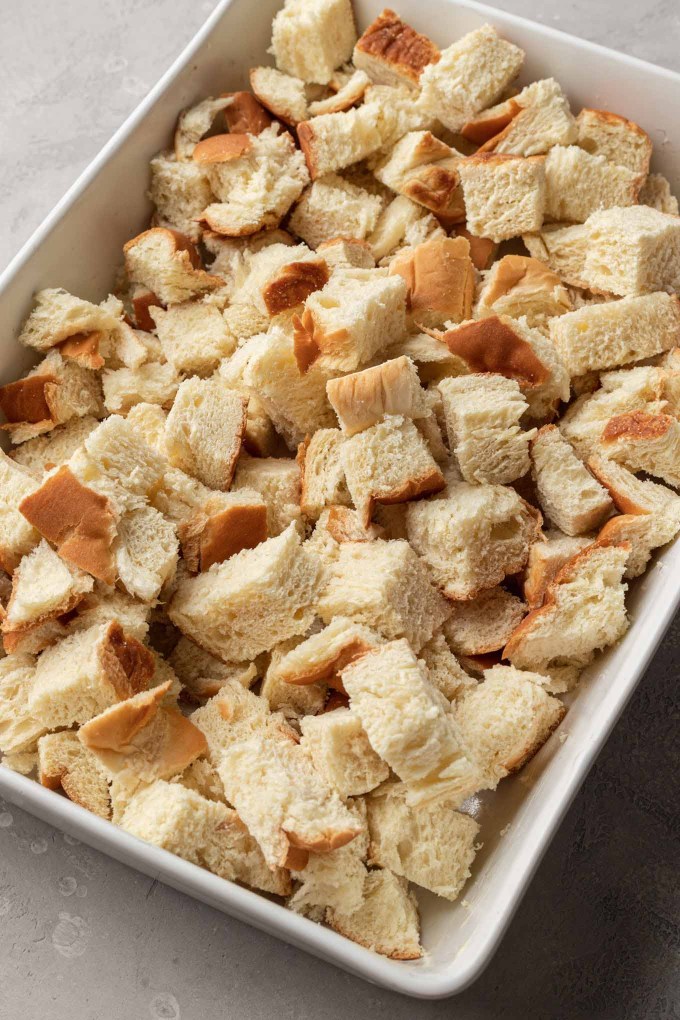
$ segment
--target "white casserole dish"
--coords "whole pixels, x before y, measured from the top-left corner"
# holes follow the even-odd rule
[[[585,678],[562,726],[518,777],[504,781],[495,794],[480,798],[479,811],[484,845],[473,866],[473,877],[456,905],[424,893],[420,896],[425,957],[409,964],[382,958],[256,894],[220,879],[168,853],[144,843],[18,774],[0,768],[0,796],[124,863],[377,984],[418,997],[435,998],[455,994],[476,978],[489,960],[561,818],[629,698],[680,603],[680,543],[665,552],[635,587],[630,600],[632,625],[624,640],[594,665]],[[281,0],[223,0],[193,41],[62,200],[0,278],[0,303],[5,339],[0,350],[0,383],[14,380],[31,359],[12,339],[30,309],[33,291],[46,286],[62,286],[88,299],[101,300],[111,288],[124,241],[146,227],[150,209],[145,197],[149,159],[169,142],[178,111],[203,97],[246,86],[249,66],[264,62],[272,17]],[[656,146],[653,168],[667,175],[676,194],[680,189],[680,133],[675,124],[680,105],[680,75],[466,0],[398,0],[399,15],[443,46],[487,20],[528,52],[523,79],[555,76],[567,91],[576,111],[583,105],[614,110],[635,120],[647,130]],[[382,0],[354,0],[361,29],[383,8]]]

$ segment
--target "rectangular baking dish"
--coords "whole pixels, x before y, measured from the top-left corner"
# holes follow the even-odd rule
[[[220,879],[164,851],[144,843],[33,782],[6,769],[0,769],[0,796],[144,873],[383,987],[421,998],[441,998],[459,992],[479,975],[498,943],[556,828],[649,662],[680,602],[680,544],[667,549],[635,587],[630,599],[632,625],[624,640],[590,668],[561,727],[519,776],[504,781],[494,795],[480,797],[477,807],[483,845],[474,864],[472,878],[456,905],[424,892],[420,897],[425,955],[421,961],[406,963],[384,959],[250,891]],[[95,301],[109,292],[124,242],[147,226],[150,208],[145,196],[149,158],[169,143],[178,111],[205,96],[246,86],[248,67],[266,61],[271,20],[281,0],[223,0],[187,48],[29,240],[0,279],[3,342],[0,346],[0,383],[14,380],[32,359],[12,338],[30,309],[33,292],[44,286],[61,286]],[[582,105],[613,110],[639,122],[655,143],[654,169],[667,175],[676,194],[680,189],[680,132],[676,127],[680,101],[680,75],[467,0],[398,0],[399,14],[443,46],[488,20],[527,52],[524,80],[553,76],[566,88],[576,112]],[[382,0],[354,0],[360,29],[382,9]]]

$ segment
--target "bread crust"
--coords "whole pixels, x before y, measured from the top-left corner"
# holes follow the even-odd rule
[[[293,350],[300,375],[306,374],[323,352],[333,353],[334,346],[342,343],[348,336],[347,330],[343,328],[333,331],[326,331],[318,325],[311,310],[306,307],[301,316],[295,315],[293,319]]]
[[[390,275],[399,274],[407,283],[407,307],[416,319],[430,313],[438,315],[439,321],[451,319],[461,321],[470,318],[474,296],[475,278],[469,243],[464,237],[435,237],[397,255],[389,266]]]
[[[0,408],[7,419],[8,424],[2,427],[9,432],[12,424],[53,422],[51,410],[47,399],[46,388],[49,384],[58,385],[57,377],[51,374],[28,376],[0,387]]]
[[[475,268],[480,271],[485,270],[490,267],[495,258],[499,245],[495,242],[488,238],[479,237],[470,233],[464,223],[455,225],[453,229],[456,236],[464,237],[468,240],[470,247],[470,257]]]
[[[445,343],[451,353],[463,361],[471,372],[500,374],[515,380],[526,388],[542,385],[550,378],[550,370],[538,357],[529,343],[496,316],[490,316],[484,319],[467,322],[443,334],[425,330],[430,334]]]
[[[621,491],[607,474],[598,458],[592,458],[587,461],[587,466],[590,472],[608,491],[617,510],[624,515],[649,515],[652,511],[647,507],[641,506],[625,493]],[[613,517],[613,521],[619,519]]]
[[[440,49],[428,38],[420,34],[400,19],[394,11],[385,8],[364,32],[357,42],[355,48],[355,65],[362,68],[362,61],[357,62],[357,55],[364,55],[379,62],[399,76],[407,79],[414,85],[418,85],[423,69],[429,64],[437,62],[440,57]]]
[[[298,142],[305,159],[311,180],[314,181],[319,175],[319,166],[318,159],[315,152],[315,129],[312,121],[302,121],[297,126],[297,132]]]
[[[233,133],[210,136],[198,142],[193,152],[192,158],[194,162],[204,165],[229,162],[240,158],[252,150],[252,141],[247,134]]]
[[[232,98],[232,103],[223,110],[229,133],[240,134],[249,134],[258,135],[272,123],[271,116],[251,93],[246,91],[238,91],[236,92],[222,94],[223,98]]]
[[[337,543],[370,541],[380,537],[385,532],[377,525],[371,524],[368,529],[361,527],[357,515],[357,511],[347,507],[339,506],[330,506],[326,522],[326,530]]]
[[[208,508],[201,509],[179,525],[178,534],[182,547],[183,556],[190,572],[195,573],[207,571],[214,563],[220,563],[244,549],[253,548],[267,539],[267,508],[265,504],[242,505],[237,504],[212,514]]]
[[[377,504],[391,505],[414,500],[438,493],[446,487],[446,479],[438,466],[418,475],[414,475],[399,486],[388,490],[379,490],[371,494],[365,506],[357,512],[362,513],[362,522],[367,529],[370,525]]]
[[[340,693],[346,693],[340,677],[342,670],[371,650],[374,646],[359,638],[351,637],[343,647],[332,653],[325,659],[314,666],[302,671],[288,673],[281,671],[280,676],[285,683],[297,686],[305,686],[315,683],[326,682]]]
[[[98,656],[102,669],[116,692],[120,701],[146,690],[155,672],[155,662],[151,651],[135,638],[125,633],[118,621],[113,621],[109,625],[98,650]]]
[[[605,448],[608,444],[627,440],[651,440],[663,438],[673,426],[676,419],[666,414],[652,414],[642,411],[637,411],[614,416],[608,420],[602,433],[600,441]]]
[[[301,305],[311,293],[322,288],[328,282],[330,275],[327,264],[322,259],[317,262],[292,262],[282,267],[263,289],[262,296],[269,315],[277,315]]]
[[[500,106],[494,108],[495,112],[490,116],[485,116],[486,111],[464,125],[460,132],[462,136],[481,147],[481,151],[485,151],[484,147],[487,142],[490,147],[494,147],[500,139],[500,135],[504,132],[523,108],[514,98],[510,98]]]
[[[155,322],[150,313],[149,309],[153,307],[164,307],[158,298],[151,290],[141,288],[138,292],[134,293],[131,299],[134,317],[134,325],[139,329],[149,332],[155,330]]]
[[[175,229],[164,227],[154,227],[142,232],[124,244],[123,249],[124,256],[148,234],[163,235],[172,242],[174,252],[186,252],[192,268],[198,270],[202,270],[202,264],[200,255],[194,243],[186,235]]]
[[[62,357],[73,360],[82,367],[95,371],[103,367],[105,362],[99,350],[104,334],[99,330],[86,333],[80,333],[68,338],[58,345]]]

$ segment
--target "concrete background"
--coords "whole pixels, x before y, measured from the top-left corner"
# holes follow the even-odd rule
[[[475,985],[455,999],[423,1004],[374,988],[142,876],[81,845],[30,816],[0,802],[0,1020],[243,1020],[353,1017],[392,1020],[453,1017],[463,1020],[557,1020],[666,1020],[680,1017],[680,921],[676,662],[680,645],[680,624],[677,620],[564,822],[493,962]],[[193,34],[215,4],[177,0],[0,0],[0,251],[0,267],[5,264]],[[636,3],[622,0],[496,0],[498,6],[680,71],[680,10],[676,0]]]

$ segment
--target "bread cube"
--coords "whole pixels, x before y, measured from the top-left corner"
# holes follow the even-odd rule
[[[122,517],[117,526],[117,535],[113,548],[118,579],[128,593],[143,601],[152,601],[156,599],[165,583],[173,579],[177,565],[179,547],[174,525],[152,506],[142,506],[130,511]]]
[[[341,112],[324,114],[298,124],[298,138],[312,181],[361,161],[390,143],[396,131],[398,113],[395,109],[385,108],[378,110],[376,106],[365,102],[362,106]]]
[[[151,181],[148,195],[156,208],[154,226],[166,227],[179,232],[195,243],[200,240],[202,231],[198,221],[203,211],[214,200],[207,172],[204,168],[192,162],[182,162],[165,153],[160,153],[150,161]],[[192,143],[186,147],[192,151],[195,143]],[[137,317],[137,324],[142,329],[142,323]]]
[[[226,818],[210,835],[207,842],[200,851],[201,865],[220,877],[231,881],[235,881],[265,892],[280,896],[287,896],[291,890],[290,874],[286,869],[278,868],[270,869],[259,847],[235,811],[228,809]]]
[[[461,656],[485,655],[503,648],[515,628],[526,614],[527,608],[523,601],[499,586],[484,591],[476,598],[453,603],[451,614],[443,627],[443,633],[449,646],[454,653]]]
[[[613,505],[605,489],[595,480],[556,426],[548,425],[541,428],[531,444],[532,475],[535,483],[540,507],[549,520],[566,535],[573,536],[598,529],[612,513]]]
[[[640,205],[627,209],[612,209],[592,214],[587,223],[588,244],[584,267],[584,278],[589,286],[622,295],[642,294],[663,290],[676,290],[680,285],[680,223],[677,216],[669,215],[647,206]]]
[[[449,322],[460,322],[470,318],[474,295],[475,277],[469,242],[463,237],[454,238],[434,236],[429,240],[413,247],[407,247],[390,262],[389,274],[402,276],[407,284],[407,308],[414,321],[420,326],[437,327]]]
[[[462,132],[467,139],[484,142],[481,150],[527,157],[547,153],[555,146],[568,146],[576,141],[578,129],[576,121],[571,112],[568,100],[558,82],[550,78],[533,82],[505,103],[479,114],[477,118],[463,127]]]
[[[585,261],[588,247],[588,229],[586,224],[576,224],[571,226],[547,225],[536,234],[525,234],[522,239],[532,257],[546,263],[552,271],[556,273],[564,283],[572,286],[587,288],[584,276]]]
[[[424,100],[438,119],[452,131],[456,132],[479,111],[493,104],[518,74],[524,59],[524,52],[518,47],[501,38],[491,25],[486,24],[461,38],[442,52],[438,61],[425,67],[420,78],[420,82]]]
[[[307,118],[307,101],[304,82],[300,78],[285,74],[273,68],[263,66],[250,69],[249,76],[251,89],[261,104],[279,119],[292,126]]]
[[[182,111],[179,116],[174,138],[174,154],[177,161],[189,161],[198,142],[210,131],[219,115],[224,109],[231,105],[231,99],[227,96],[222,96],[216,99],[210,97]]]
[[[485,590],[501,583],[504,577],[519,572],[526,562],[529,549],[540,530],[541,516],[512,489],[497,485],[473,485],[465,482],[450,485],[444,498],[409,504],[406,517],[409,542],[428,565],[435,581],[447,597],[455,600],[475,598]]]
[[[465,158],[459,162],[458,166],[465,202],[467,227],[473,234],[499,241],[540,229],[545,213],[547,192],[544,156],[524,157],[484,153]]]
[[[356,37],[353,11],[350,0],[286,0],[283,8],[278,11],[272,23],[272,52],[279,70],[298,77],[305,81],[326,84],[331,78],[335,69],[350,60]]]
[[[465,207],[458,169],[461,158],[460,154],[428,131],[413,131],[401,138],[387,156],[378,161],[374,171],[378,180],[397,192],[452,222],[465,220]]]
[[[419,657],[426,665],[430,681],[450,702],[457,698],[469,685],[474,685],[475,681],[462,667],[452,652],[443,631],[434,635],[419,651]],[[458,607],[454,604],[453,611]]]
[[[495,262],[485,278],[475,310],[476,318],[484,318],[492,315],[516,318],[524,317],[528,326],[546,331],[549,319],[572,310],[573,306],[569,293],[558,275],[538,259],[510,254]]]
[[[400,415],[413,419],[418,419],[428,416],[429,408],[413,362],[405,355],[355,373],[329,380],[327,387],[328,397],[337,415],[343,434],[347,436],[352,436],[379,423],[387,415]]]
[[[304,634],[314,619],[314,602],[318,591],[320,568],[318,560],[303,548],[295,526],[291,524],[282,534],[251,549],[244,550],[223,563],[215,565],[207,572],[181,582],[168,610],[172,622],[184,633],[214,655],[226,662],[249,660],[288,638]]]
[[[383,210],[379,218],[375,229],[368,239],[368,243],[376,261],[387,260],[403,247],[421,243],[431,237],[445,237],[444,232],[434,217],[421,206],[403,195],[397,195]],[[419,236],[424,231],[426,236]]]
[[[635,205],[643,179],[642,175],[617,164],[608,162],[602,155],[592,155],[576,145],[568,146],[554,146],[548,153],[545,160],[546,192],[545,217],[557,221],[585,222],[591,214],[599,210]]]
[[[423,954],[419,939],[419,922],[417,902],[413,893],[408,891],[408,882],[385,869],[378,869],[368,873],[364,887],[364,897],[361,907],[351,913],[330,907],[326,913],[326,921],[331,928],[360,945],[395,960],[418,960]]]
[[[340,544],[333,562],[331,577],[319,600],[318,613],[327,625],[336,616],[344,616],[373,628],[388,639],[406,637],[416,652],[430,639],[449,614],[449,607],[430,582],[427,570],[406,541],[385,541],[377,539],[369,542],[350,542]]]
[[[367,799],[370,840],[369,855],[372,863],[383,867],[448,900],[455,901],[470,875],[470,867],[476,852],[476,842],[481,826],[471,817],[453,810],[447,802],[439,800],[414,807],[408,805],[403,784],[386,783]]]
[[[161,363],[153,361],[145,364],[136,369],[122,368],[114,370],[105,370],[102,374],[102,381],[105,408],[111,413],[126,414],[139,403],[150,403],[169,408],[176,396],[180,383],[180,376],[172,363]]]
[[[577,144],[588,153],[603,157],[610,162],[627,168],[636,174],[648,174],[653,145],[649,135],[633,122],[621,116],[602,110],[583,108],[577,118],[578,135]]]
[[[223,382],[219,377],[203,381],[195,377],[183,382],[180,386],[174,403],[166,421],[166,440],[169,458],[172,464],[192,475],[211,488],[221,490],[228,489],[231,484],[245,429],[247,401]]]
[[[272,712],[279,713],[298,732],[302,717],[313,717],[324,710],[328,692],[325,684],[297,685],[290,685],[283,680],[279,671],[279,664],[289,652],[301,643],[301,639],[297,637],[283,642],[271,651],[260,689],[259,696],[264,699]]]
[[[349,844],[327,854],[310,855],[305,867],[295,873],[295,879],[300,883],[287,905],[291,909],[317,921],[323,921],[327,910],[355,911],[359,909],[363,901],[365,883],[368,873],[365,865],[368,837],[363,833]],[[362,820],[365,825],[365,809],[363,800],[358,800],[351,806],[356,810],[363,809]]]
[[[191,573],[205,572],[214,564],[223,562],[242,550],[255,547],[267,539],[267,506],[261,494],[252,490],[245,489],[237,492],[213,494],[185,520],[179,525],[178,534],[182,547],[183,560]]]
[[[575,376],[591,370],[613,368],[650,357],[676,346],[680,340],[680,303],[675,295],[658,292],[599,304],[587,305],[550,321],[550,338],[571,375]]]
[[[228,681],[233,680],[248,688],[256,679],[258,674],[255,665],[247,662],[235,663],[226,663],[207,652],[182,635],[169,657],[169,663],[178,677],[184,690],[191,700],[200,704],[215,696]]]
[[[413,88],[418,86],[423,69],[429,64],[438,62],[440,51],[429,38],[417,32],[392,11],[387,9],[382,11],[363,33],[354,47],[353,64],[367,73],[374,82],[390,85],[404,84]]]
[[[242,490],[255,491],[263,497],[267,510],[267,530],[269,537],[276,537],[293,522],[299,521],[301,516],[301,472],[299,464],[293,460],[282,458],[252,458],[242,454],[238,461],[233,484],[234,493]]]
[[[227,130],[231,133],[241,134],[245,133],[257,135],[268,128],[272,122],[271,116],[250,92],[244,91],[230,92],[225,96],[230,100],[229,105],[225,107],[224,114]]]
[[[379,196],[371,194],[331,172],[323,177],[316,179],[302,195],[291,216],[289,224],[291,229],[311,247],[317,249],[322,243],[338,237],[364,239],[375,229],[383,204]]]
[[[10,575],[18,565],[22,557],[31,551],[38,543],[40,539],[38,532],[27,517],[20,510],[23,501],[38,490],[39,484],[28,468],[16,463],[6,455],[4,451],[0,451],[0,566]]]
[[[361,624],[341,616],[335,616],[326,627],[310,636],[289,650],[281,657],[277,665],[277,674],[284,683],[300,686],[324,682],[332,687],[342,689],[339,674],[344,667],[381,642],[376,632]]]
[[[349,269],[353,268],[370,269],[375,267],[375,262],[369,244],[365,241],[361,241],[355,238],[338,236],[321,242],[316,251],[324,260],[332,271],[336,269]]]
[[[311,519],[318,519],[325,506],[342,505],[348,506],[351,502],[346,483],[344,469],[341,459],[341,450],[344,440],[342,433],[336,429],[321,429],[299,447],[298,456],[302,486],[300,506],[303,513]]]
[[[373,789],[388,778],[389,768],[373,749],[358,716],[351,709],[340,708],[318,716],[308,716],[301,720],[302,737],[300,746],[309,753],[316,769],[337,792],[343,798],[363,795]]]
[[[300,371],[303,375],[317,362],[318,367],[336,372],[353,371],[391,343],[400,339],[406,331],[405,314],[406,284],[399,276],[385,277],[369,270],[347,270],[336,273],[325,287],[308,297],[302,315],[294,318],[294,352]]]
[[[104,492],[123,489],[132,495],[146,498],[159,486],[167,466],[165,458],[147,444],[125,418],[112,415],[107,418],[85,438],[83,446],[70,460],[69,466],[81,480]],[[139,502],[129,501],[135,508]]]
[[[41,785],[53,790],[61,789],[69,799],[97,815],[108,820],[111,816],[111,804],[107,774],[95,756],[79,742],[77,733],[70,731],[63,731],[44,735],[38,741],[38,777]]]
[[[177,304],[209,292],[221,286],[223,281],[202,270],[200,257],[192,242],[179,232],[165,228],[155,227],[136,236],[124,245],[125,269],[130,282],[140,284],[152,291],[163,305]]]
[[[534,609],[542,605],[546,590],[564,564],[592,542],[592,538],[584,537],[570,537],[557,530],[549,530],[531,547],[524,575],[523,588],[524,596],[529,609]]]
[[[169,309],[153,308],[152,314],[164,356],[177,372],[192,375],[206,376],[213,372],[223,358],[233,353],[234,343],[227,330],[223,317],[216,306],[204,301],[195,301],[173,306]]]
[[[669,181],[662,174],[649,174],[643,184],[638,197],[640,203],[651,207],[665,214],[679,215],[678,200],[672,195]]]
[[[34,751],[38,740],[49,728],[34,714],[30,706],[30,697],[35,679],[35,660],[32,656],[24,654],[9,655],[0,659],[0,750],[3,755]]]
[[[101,331],[105,332],[116,328],[118,321],[105,304],[96,305],[75,296],[61,288],[48,288],[35,293],[35,306],[24,323],[18,338],[20,343],[41,351],[45,351],[62,343],[70,338]]]
[[[672,415],[658,413],[654,415],[641,410],[613,417],[606,423],[599,442],[599,448],[605,456],[620,463],[632,472],[642,472],[660,479],[674,487],[680,486],[680,422]]]
[[[73,454],[82,444],[84,440],[99,424],[97,419],[89,415],[81,418],[73,418],[63,425],[56,427],[48,433],[22,443],[12,450],[11,459],[17,464],[30,469],[38,478],[47,471],[68,461]]]
[[[450,447],[455,456],[462,475],[466,481],[493,484],[506,484],[524,475],[529,469],[529,444],[536,434],[536,430],[524,431],[518,423],[529,407],[516,380],[493,374],[474,374],[455,378],[444,379],[439,384]]]
[[[195,863],[200,863],[201,853],[215,832],[229,815],[226,805],[211,801],[178,784],[158,780],[133,796],[123,813],[119,825],[125,830],[143,840]]]

